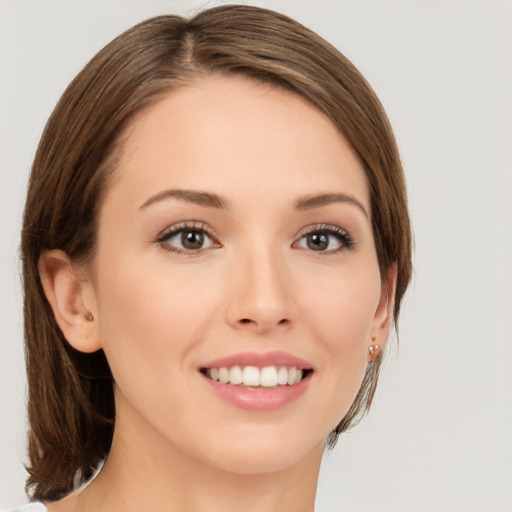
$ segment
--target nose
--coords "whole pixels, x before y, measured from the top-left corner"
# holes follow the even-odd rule
[[[297,309],[293,293],[293,285],[285,261],[270,250],[246,251],[243,257],[239,257],[235,264],[231,266],[229,302],[227,309],[227,322],[236,329],[248,330],[258,334],[265,334],[275,329],[282,330],[290,327],[295,323],[297,316]]]

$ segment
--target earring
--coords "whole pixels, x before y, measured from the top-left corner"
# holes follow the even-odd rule
[[[94,321],[94,317],[91,312],[88,312],[86,316],[86,320],[90,321]]]
[[[371,361],[375,360],[378,356],[381,350],[381,349],[380,345],[372,343],[372,345],[370,345],[368,349],[370,356],[370,361]],[[371,339],[372,342],[375,342],[376,338],[374,335]]]

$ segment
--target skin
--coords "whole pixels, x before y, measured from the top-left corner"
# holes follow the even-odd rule
[[[84,490],[49,506],[50,511],[221,510],[313,510],[319,468],[326,436],[346,413],[359,388],[370,357],[368,348],[374,335],[382,346],[390,328],[394,275],[381,279],[371,228],[369,192],[360,160],[326,115],[295,94],[243,78],[212,76],[176,91],[137,118],[132,125],[116,174],[100,212],[97,254],[89,269],[77,269],[62,250],[46,252],[40,260],[41,279],[60,326],[72,346],[87,353],[103,348],[115,378],[116,424],[112,449],[101,474]],[[295,401],[275,411],[247,411],[229,404],[212,392],[197,368],[211,360],[244,351],[265,352],[279,349],[308,361],[314,369],[307,391]],[[160,235],[167,228],[192,222],[209,233],[202,251],[184,249],[178,236],[162,241]],[[327,232],[329,246],[323,251],[308,247],[308,233],[318,232],[318,225],[336,227],[349,235],[353,246]],[[173,189],[207,192],[221,196],[226,208],[195,204],[185,198],[160,193]],[[344,199],[299,210],[295,205],[302,197],[325,193],[343,195]]]

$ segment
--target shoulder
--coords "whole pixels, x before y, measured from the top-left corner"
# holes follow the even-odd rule
[[[41,503],[37,503],[33,502],[35,503],[30,503],[15,509],[5,510],[0,510],[0,512],[47,512],[47,508]]]

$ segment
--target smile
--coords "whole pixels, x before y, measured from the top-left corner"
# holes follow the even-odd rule
[[[206,377],[224,384],[229,384],[243,387],[260,388],[274,388],[278,386],[291,386],[299,383],[311,370],[303,370],[295,367],[277,366],[267,366],[260,368],[253,366],[245,366],[235,365],[230,367],[224,367],[204,368],[200,370]]]
[[[204,382],[213,394],[229,404],[237,408],[256,412],[273,411],[289,405],[296,401],[308,391],[314,371],[311,364],[300,358],[282,351],[272,351],[265,353],[247,352],[235,354],[206,363],[198,369],[203,378]]]

